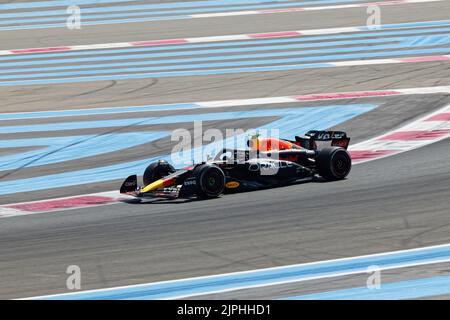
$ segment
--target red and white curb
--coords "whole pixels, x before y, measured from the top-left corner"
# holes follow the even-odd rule
[[[109,192],[105,192],[68,197],[64,197],[46,200],[9,204],[0,206],[0,218],[4,218],[50,212],[55,211],[61,211],[81,208],[85,208],[116,203],[130,198],[128,198],[122,195],[117,191],[113,191]]]
[[[353,145],[349,149],[354,163],[360,163],[382,158],[419,148],[424,146],[450,137],[450,105],[421,118],[398,129],[394,130],[375,138]]]
[[[450,137],[450,105],[402,127],[372,139],[354,145],[349,148],[353,161],[356,164],[374,160],[412,150]],[[353,99],[418,94],[434,94],[439,93],[450,94],[450,85],[440,87],[432,87],[401,89],[318,94],[279,97],[201,102],[196,103],[202,108],[209,108],[278,103],[289,103],[301,101],[319,101],[343,99]],[[0,205],[0,218],[4,218],[49,212],[91,207],[116,203],[130,198],[122,195],[116,191],[83,195],[38,201]]]
[[[139,47],[186,44],[191,43],[196,43],[219,42],[258,39],[264,39],[288,37],[337,34],[357,32],[366,31],[370,31],[367,26],[358,26],[354,27],[346,27],[319,29],[285,31],[247,34],[227,35],[217,36],[195,37],[155,40],[113,43],[94,44],[67,46],[43,47],[5,50],[0,50],[0,56],[29,54],[74,51],[91,50],[108,49],[134,47]]]
[[[153,40],[117,43],[110,43],[83,45],[65,46],[48,47],[2,50],[0,52],[0,56],[11,55],[18,55],[38,53],[64,52],[69,51],[75,51],[123,48],[132,47],[147,47],[169,45],[174,45],[194,43],[220,42],[259,39],[265,39],[287,37],[294,37],[304,35],[336,34],[363,31],[362,27],[347,27],[345,28],[336,28],[296,31],[287,31],[263,33],[230,35],[216,36],[198,37],[171,39]]]

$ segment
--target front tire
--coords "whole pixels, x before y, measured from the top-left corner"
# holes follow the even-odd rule
[[[328,147],[320,150],[316,158],[316,167],[319,175],[328,180],[341,180],[345,178],[349,173],[351,169],[352,164],[350,155],[345,149],[338,147]]]
[[[159,160],[159,161],[151,163],[146,169],[143,176],[143,181],[145,186],[162,178],[174,172],[175,172],[175,168],[167,162],[163,160]]]
[[[223,192],[225,187],[225,175],[221,168],[216,165],[212,164],[203,164],[198,166],[194,169],[194,173],[196,177],[197,187],[198,185],[197,197],[200,199],[211,198],[220,196]]]

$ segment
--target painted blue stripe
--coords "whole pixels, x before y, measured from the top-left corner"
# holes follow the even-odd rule
[[[347,52],[370,50],[378,50],[405,47],[402,45],[385,45],[385,43],[393,42],[400,43],[404,41],[417,42],[424,38],[430,38],[428,45],[432,46],[433,39],[436,38],[435,42],[445,40],[450,36],[446,35],[402,37],[397,37],[381,39],[355,40],[306,44],[278,44],[249,47],[197,50],[180,50],[175,52],[171,52],[143,54],[119,55],[98,56],[94,57],[65,59],[53,59],[25,62],[21,61],[10,63],[0,63],[0,67],[15,67],[54,64],[86,62],[110,60],[123,60],[146,59],[145,63],[153,65],[161,64],[178,63],[201,61],[211,61],[231,59],[255,58],[275,56],[294,55],[304,55],[322,53]],[[211,56],[217,54],[249,52],[268,51],[294,49],[316,48],[360,44],[375,44],[382,43],[384,45],[373,46],[323,49],[319,50],[307,50],[287,52],[270,52],[259,54]],[[48,67],[42,68],[27,68],[20,71],[57,70],[64,67],[74,68],[83,67],[83,65],[79,66],[68,66]],[[154,58],[162,58],[183,56],[192,56],[194,55],[206,55],[198,58],[169,59],[157,60]],[[117,64],[89,64],[90,67],[105,66],[111,66]],[[10,72],[18,69],[1,70],[1,72]]]
[[[0,156],[0,170],[13,170],[25,167],[31,167],[56,163],[90,157],[118,151],[154,141],[165,137],[170,136],[171,132],[140,132],[138,133],[112,133],[99,135],[68,136],[45,138],[37,138],[0,140],[0,148],[26,147],[33,146],[42,146],[45,148],[14,154]]]
[[[66,7],[74,4],[74,0],[57,0],[55,1],[40,1],[21,3],[12,3],[2,4],[2,10],[9,10],[33,8],[55,7],[62,6]],[[152,4],[152,9],[180,8],[186,8],[198,6],[209,6],[226,5],[230,0],[208,0],[206,1],[196,1],[174,2]],[[90,5],[120,3],[124,3],[136,1],[137,0],[77,0],[75,4],[80,6],[83,5]],[[234,3],[248,4],[253,3],[278,2],[284,2],[289,0],[233,0]]]
[[[141,18],[129,18],[117,19],[105,20],[87,21],[83,20],[83,25],[98,25],[107,24],[130,23],[142,22],[153,21],[173,20],[188,19],[192,19],[191,15],[170,15],[166,16],[162,16]],[[0,27],[0,30],[4,31],[13,30],[27,29],[48,28],[57,28],[66,27],[66,23],[48,23],[44,24],[35,24],[15,26]]]
[[[29,79],[47,77],[63,77],[87,75],[96,75],[129,72],[170,71],[176,71],[190,69],[214,68],[264,65],[282,63],[296,63],[319,61],[328,61],[352,59],[375,58],[390,56],[399,56],[411,54],[450,53],[450,48],[414,50],[403,50],[387,52],[363,53],[363,51],[382,50],[389,50],[403,48],[410,48],[414,47],[413,43],[423,46],[433,46],[446,44],[450,43],[450,35],[442,36],[414,37],[414,39],[404,39],[402,44],[392,45],[377,45],[335,49],[294,51],[288,52],[279,52],[222,56],[214,56],[183,59],[155,60],[136,62],[110,63],[104,64],[95,64],[80,66],[68,66],[7,70],[3,70],[4,73],[13,74],[0,76],[0,80],[17,79]],[[362,52],[353,54],[340,54],[298,58],[284,58],[276,59],[276,57],[283,57],[307,55],[315,53],[319,54],[334,53],[340,52]],[[158,65],[165,64],[164,66],[150,67],[126,67],[130,65],[134,66],[147,65]],[[59,72],[53,72],[51,71],[66,70],[76,69],[75,71]],[[257,59],[259,58],[271,58],[266,60],[242,60],[245,59]],[[240,61],[222,62],[227,60],[238,60]],[[207,61],[219,61],[221,62],[205,63]],[[95,70],[80,71],[83,69],[97,69]],[[204,63],[189,63],[199,61]],[[34,73],[39,71],[46,71],[42,73]],[[166,65],[170,63],[176,65]]]
[[[0,86],[45,84],[79,82],[109,80],[130,79],[136,79],[152,77],[173,77],[202,75],[225,74],[229,74],[253,72],[293,70],[317,68],[335,67],[331,62],[335,61],[328,61],[330,62],[305,64],[277,65],[257,67],[242,67],[232,68],[185,71],[173,71],[148,73],[126,74],[104,75],[67,78],[56,78],[32,80],[0,81]],[[450,52],[450,48],[437,49],[413,50],[406,50],[387,52],[363,54],[353,54],[333,56],[311,57],[300,59],[303,61],[310,61],[334,58],[337,59],[351,59],[352,57],[357,59],[368,58],[393,57],[399,57],[407,55],[428,54],[445,54]],[[272,60],[253,62],[252,65],[264,64],[285,63],[297,61],[294,59],[272,59]],[[250,63],[237,62],[232,65],[247,65]],[[223,65],[231,66],[231,64],[222,63],[215,66]],[[126,71],[122,68],[122,72]]]
[[[64,6],[66,7],[74,4],[74,0],[57,0],[55,1],[36,1],[17,3],[11,3],[1,4],[1,9],[4,10],[27,9],[32,8],[55,7],[60,6]],[[77,5],[100,4],[133,2],[137,0],[77,0],[76,3]]]
[[[138,79],[152,77],[176,77],[183,76],[202,75],[225,74],[229,74],[251,72],[276,71],[289,70],[294,70],[314,68],[321,68],[334,67],[333,65],[325,63],[318,63],[314,64],[273,66],[271,67],[258,67],[215,70],[197,71],[193,72],[189,71],[158,73],[149,73],[125,75],[104,76],[88,77],[65,78],[59,79],[32,80],[0,82],[0,86],[34,85],[37,84],[49,84],[66,83],[83,82],[109,80],[130,79]]]
[[[205,278],[184,279],[162,283],[152,283],[124,288],[116,288],[100,290],[95,292],[83,292],[54,297],[49,299],[164,299],[187,295],[196,295],[223,290],[231,290],[244,287],[267,285],[272,285],[282,282],[294,282],[303,280],[313,277],[324,277],[337,276],[342,273],[359,272],[366,272],[368,267],[375,265],[381,268],[394,267],[401,267],[406,265],[435,262],[445,260],[450,262],[450,244],[440,247],[419,249],[415,251],[387,253],[375,256],[357,257],[344,260],[328,261],[304,265],[295,265],[278,268],[249,271],[237,274],[229,274],[213,276]]]
[[[200,75],[223,74],[228,74],[248,72],[273,71],[315,68],[333,67],[332,65],[324,63],[318,63],[314,64],[308,64],[293,66],[282,66],[262,67],[244,68],[230,69],[216,70],[198,71],[194,72],[190,71],[185,71],[165,73],[147,73],[139,74],[121,75],[107,76],[85,77],[54,79],[36,80],[16,81],[0,82],[0,86],[32,85],[35,84],[50,84],[65,83],[82,82],[127,79],[138,79],[152,77],[161,77],[184,76]]]
[[[338,112],[346,115],[362,108],[365,112],[369,108],[373,108],[373,105],[352,105],[350,106],[335,106],[319,108],[290,108],[270,109],[250,110],[227,112],[223,112],[165,116],[153,117],[103,120],[64,122],[41,124],[26,125],[0,126],[0,133],[7,134],[26,132],[47,132],[63,130],[72,130],[98,128],[127,127],[148,125],[163,124],[188,123],[195,121],[213,121],[226,120],[240,118],[249,118],[283,116],[287,114],[313,118],[308,120],[313,120],[320,119],[325,113],[329,112],[338,118]]]
[[[180,14],[182,15],[214,12],[222,12],[246,10],[263,9],[280,8],[311,5],[333,4],[340,3],[351,3],[363,0],[318,0],[310,1],[253,5],[243,5],[235,6],[239,3],[234,3],[227,2],[225,6],[218,6],[210,8],[201,7],[185,9],[155,10],[154,5],[150,4],[146,5],[133,5],[95,8],[82,8],[82,21],[97,19],[106,19],[118,17],[122,17],[127,18],[143,16],[176,15]],[[0,14],[0,25],[15,25],[21,23],[52,22],[65,22],[68,15],[65,10],[55,10],[51,11],[38,11]],[[41,18],[33,18],[35,17],[43,17]],[[17,19],[19,18],[27,18],[25,19]]]
[[[345,60],[431,54],[445,54],[450,52],[450,48],[414,49],[409,48],[429,46],[447,46],[450,42],[449,34],[439,35],[381,38],[375,39],[350,40],[339,42],[322,43],[318,46],[341,46],[346,45],[351,47],[329,48],[298,51],[302,48],[315,48],[315,43],[289,44],[284,46],[270,45],[253,47],[212,49],[204,50],[191,50],[151,54],[133,54],[121,56],[108,56],[109,60],[145,59],[145,61],[131,61],[83,65],[76,68],[70,65],[22,69],[18,68],[1,70],[0,74],[5,74],[0,80],[0,85],[34,84],[76,82],[121,79],[133,79],[149,77],[159,77],[182,76],[209,74],[226,74],[244,72],[270,71],[312,68],[333,67],[329,62]],[[82,58],[78,57],[70,59],[19,61],[7,63],[0,63],[0,67],[28,66],[50,64],[59,64],[75,62],[93,62],[106,59],[102,56]],[[382,45],[350,46],[354,44],[372,44],[382,42]],[[184,58],[156,60],[155,58],[180,57]],[[274,52],[270,50],[280,50],[280,48],[293,51]],[[384,50],[389,52],[363,52],[372,50]],[[185,57],[190,55],[206,55],[203,57]],[[311,55],[315,53],[319,56],[297,57],[303,55]],[[249,54],[243,54],[229,55],[229,53],[241,53],[249,52]],[[400,41],[395,44],[385,44],[390,41]],[[301,64],[304,62],[322,62],[318,63]],[[433,25],[444,22],[428,22]],[[220,56],[210,56],[214,54],[227,54]],[[265,51],[262,53],[252,53],[258,51]],[[400,24],[404,27],[411,24]],[[409,50],[394,50],[404,48]],[[157,66],[164,63],[166,66]],[[407,32],[413,31],[406,28]]]
[[[10,55],[0,56],[0,61],[21,60],[32,60],[40,58],[48,58],[46,59],[63,57],[93,55],[116,54],[143,52],[152,52],[176,50],[199,49],[210,49],[216,47],[227,47],[253,45],[280,44],[287,44],[303,43],[313,41],[338,40],[340,41],[321,42],[317,42],[309,44],[304,44],[305,48],[310,47],[320,47],[337,45],[340,43],[346,45],[356,43],[369,43],[370,39],[358,41],[345,41],[345,39],[353,39],[386,36],[391,36],[418,35],[432,33],[444,33],[448,34],[450,28],[431,28],[422,29],[390,31],[373,31],[361,33],[326,36],[306,36],[289,38],[273,39],[265,40],[257,39],[246,41],[229,41],[225,42],[189,44],[148,47],[136,47],[121,49],[107,49],[76,51],[70,51],[54,53],[32,53],[24,55]],[[23,63],[17,62],[18,67]],[[404,38],[402,37],[394,37],[397,38]]]
[[[450,276],[437,276],[428,278],[410,280],[386,283],[382,283],[380,289],[370,289],[366,287],[353,288],[298,296],[283,298],[286,300],[392,300],[415,299],[429,297],[435,297],[450,294]]]
[[[208,49],[216,47],[227,47],[253,45],[278,44],[291,44],[322,40],[339,40],[337,41],[308,43],[304,44],[304,48],[333,46],[339,44],[344,45],[356,43],[371,43],[371,41],[380,42],[385,42],[379,39],[355,41],[345,41],[345,39],[351,39],[384,36],[395,36],[399,35],[404,37],[398,37],[386,38],[383,40],[405,38],[404,35],[413,34],[418,35],[431,33],[448,34],[450,28],[428,28],[421,30],[412,30],[372,32],[334,36],[290,38],[282,39],[260,40],[241,41],[210,43],[188,44],[167,46],[145,47],[137,47],[121,49],[106,49],[78,51],[70,51],[55,53],[38,53],[22,55],[12,55],[0,56],[0,61],[20,60],[32,60],[40,58],[59,58],[61,57],[99,55],[115,53],[116,54],[143,52],[153,52],[185,49]],[[17,61],[17,66],[24,65],[19,61]]]
[[[219,54],[248,52],[269,51],[287,49],[299,49],[303,48],[316,47],[316,45],[300,44],[291,44],[283,45],[275,44],[275,45],[235,48],[192,50],[181,50],[172,52],[140,54],[117,55],[86,57],[78,58],[47,60],[24,61],[5,63],[0,63],[0,68],[9,67],[32,66],[39,65],[77,63],[86,62],[105,61],[105,59],[112,60],[121,60],[144,59],[150,64],[157,64],[184,63],[199,61],[213,61],[229,58],[227,59],[255,58],[290,54],[303,55],[318,53],[355,51],[359,47],[325,49],[317,50],[294,51],[277,53],[278,52],[270,52],[259,54],[258,53],[243,55],[237,55],[209,56],[213,54]],[[189,58],[175,59],[168,59],[156,60],[156,58],[177,57],[179,56],[186,56]],[[366,41],[361,43],[379,43],[380,38]],[[329,42],[330,46],[334,46],[339,45],[339,42]],[[347,44],[357,44],[361,42],[352,40]],[[202,57],[188,57],[195,55],[205,55]],[[367,46],[365,50],[370,50],[371,46]],[[395,41],[402,41],[399,36]],[[444,38],[446,35],[442,35]]]
[[[446,47],[431,49],[412,49],[382,52],[364,53],[364,51],[380,50],[389,50],[407,48],[414,48],[413,42],[417,40],[421,47],[441,45],[450,43],[450,35],[444,35],[440,36],[431,36],[415,37],[405,40],[404,44],[357,46],[347,48],[340,48],[296,51],[243,54],[176,59],[156,60],[151,60],[164,54],[152,55],[143,54],[135,55],[130,55],[115,57],[108,57],[109,60],[121,60],[142,59],[147,58],[146,64],[150,65],[171,64],[177,64],[159,67],[145,68],[137,68],[136,71],[165,70],[171,70],[193,68],[214,67],[269,64],[274,63],[295,63],[317,61],[328,61],[348,59],[374,58],[379,57],[429,53],[442,53],[450,52],[450,48]],[[66,63],[88,61],[104,61],[106,57],[92,57],[94,58],[64,59],[52,61],[32,61],[24,63],[20,63],[20,66],[33,65],[42,65],[60,63]],[[253,59],[310,55],[311,55],[318,54],[317,56],[310,56],[299,58],[260,60],[249,60]],[[80,71],[79,73],[55,73],[51,76],[64,76],[82,74],[86,74]],[[19,63],[0,63],[0,67],[15,66]],[[264,49],[258,48],[247,48],[240,51],[258,51]],[[184,52],[180,51],[166,56],[182,56]],[[241,61],[220,63],[225,60],[241,60],[244,59],[250,59]],[[209,61],[220,61],[215,63],[201,63],[197,64],[189,62],[206,62]],[[229,49],[222,52],[230,52],[239,51],[239,49]],[[34,75],[31,73],[30,78],[44,76],[38,74]],[[52,71],[52,67],[39,69]],[[113,73],[115,69],[108,68],[109,73]],[[132,69],[122,69],[122,71],[132,71]],[[102,73],[101,70],[94,70],[95,72]],[[3,76],[3,79],[12,78]],[[25,72],[29,69],[25,69],[21,72]],[[288,47],[298,47],[296,45]],[[126,65],[125,61],[122,65]]]
[[[96,25],[122,24],[129,23],[156,21],[181,20],[190,19],[190,16],[185,16],[179,15],[181,16],[171,16],[148,18],[121,19],[102,21],[83,21],[82,24],[83,26]],[[0,27],[0,31],[24,30],[31,29],[54,28],[66,28],[68,24],[64,23],[55,23],[53,24],[24,25],[16,26]]]
[[[444,35],[414,36],[410,37],[397,37],[380,39],[340,41],[336,42],[324,42],[319,45],[315,44],[298,44],[276,45],[208,50],[204,50],[169,52],[158,54],[142,54],[110,56],[106,57],[109,61],[116,60],[128,60],[143,59],[146,61],[134,61],[130,62],[77,65],[50,66],[35,68],[29,68],[21,69],[17,68],[0,70],[0,73],[33,72],[40,71],[52,71],[63,70],[73,68],[92,68],[133,65],[145,64],[149,65],[170,64],[179,64],[195,62],[217,61],[274,57],[295,56],[303,56],[317,54],[340,53],[395,49],[408,48],[423,46],[434,46],[448,44],[450,41],[450,35],[446,34]],[[82,58],[59,60],[49,60],[25,62],[4,63],[0,63],[0,67],[16,67],[37,65],[58,64],[76,62],[105,61],[105,57],[102,56],[98,57]],[[283,50],[342,46],[354,44],[372,44],[368,46],[357,46],[341,48],[283,51],[281,52],[271,52]],[[190,56],[193,55],[201,55],[198,57],[193,57],[177,59],[167,59],[157,60],[154,58],[163,58],[183,56]],[[250,54],[242,54],[211,56],[215,54],[244,53],[251,52]],[[268,51],[270,52],[256,53],[259,51]],[[378,43],[382,43],[382,45],[373,45]],[[333,58],[338,57],[332,55]]]
[[[83,25],[93,25],[155,21],[168,20],[191,19],[190,14],[214,12],[228,12],[246,10],[252,10],[314,5],[358,2],[362,0],[327,0],[295,2],[283,3],[285,0],[277,1],[234,1],[232,6],[227,1],[202,1],[182,3],[167,3],[147,5],[132,5],[122,6],[119,10],[122,13],[107,13],[118,10],[118,6],[112,7],[93,8],[87,11],[106,12],[100,14],[82,13],[82,21]],[[66,22],[68,15],[63,12],[56,10],[57,17],[54,11],[46,11],[31,13],[27,13],[28,18],[22,19],[18,19],[16,14],[12,13],[5,17],[0,25],[4,25],[0,30],[6,31],[11,30],[61,27],[66,27]],[[34,7],[47,7],[49,6],[35,3]],[[164,11],[158,11],[158,9],[171,9]],[[177,9],[175,8],[190,8],[188,9]],[[134,10],[139,10],[139,12],[131,12]],[[255,5],[244,5],[255,3]],[[43,18],[37,17],[35,16],[44,16]],[[56,5],[57,8],[62,5]],[[140,19],[139,16],[145,16]]]
[[[6,113],[0,114],[0,121],[3,120],[31,119],[38,118],[66,117],[71,116],[81,116],[105,114],[130,113],[135,112],[160,111],[177,110],[186,110],[200,108],[201,106],[194,103],[185,103],[181,104],[154,105],[142,106],[138,106],[103,108],[68,110],[46,111],[15,113]]]
[[[72,122],[57,124],[0,127],[3,133],[10,132],[33,132],[64,129],[64,130],[99,127],[108,127],[112,125],[151,124],[186,122],[191,122],[195,120],[210,121],[218,120],[239,119],[257,117],[271,117],[276,116],[281,118],[266,125],[259,129],[280,129],[280,135],[286,138],[293,138],[295,134],[300,134],[313,129],[324,129],[332,127],[374,109],[376,105],[366,104],[357,104],[353,105],[337,105],[324,107],[268,109],[233,112],[213,113],[194,115],[175,116],[155,118],[147,118],[143,121],[134,119],[113,120],[98,121]],[[134,172],[138,173],[143,172],[148,164],[158,159],[164,159],[173,163],[171,155],[162,155],[156,157],[101,167],[30,178],[6,181],[0,181],[0,195],[12,194],[18,191],[25,192],[100,182],[123,178]],[[218,141],[212,146],[194,149],[190,152],[177,154],[179,161],[175,165],[180,167],[192,164],[192,159],[205,159],[207,150],[217,150],[216,146],[223,146],[223,141]]]

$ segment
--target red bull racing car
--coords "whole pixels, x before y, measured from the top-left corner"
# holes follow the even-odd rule
[[[327,180],[342,180],[349,174],[352,165],[350,156],[347,150],[350,139],[344,131],[310,131],[302,136],[296,136],[294,140],[289,140],[274,138],[262,138],[256,135],[247,140],[247,144],[249,148],[244,150],[223,149],[212,161],[204,162],[188,167],[180,169],[176,169],[166,161],[162,160],[150,164],[146,169],[143,175],[143,186],[139,187],[137,181],[137,175],[131,175],[123,183],[120,189],[120,193],[140,198],[161,198],[170,199],[195,197],[200,199],[217,197],[224,193],[247,191],[280,186],[313,180],[319,178]],[[331,141],[331,146],[318,148],[317,141]]]

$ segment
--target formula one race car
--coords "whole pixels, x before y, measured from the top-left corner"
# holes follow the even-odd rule
[[[273,138],[261,138],[256,135],[247,140],[248,150],[223,149],[213,160],[177,170],[168,162],[161,160],[150,164],[145,171],[143,177],[144,186],[138,188],[136,175],[129,176],[123,183],[120,189],[121,193],[140,198],[146,197],[171,199],[196,197],[200,199],[217,197],[223,193],[246,191],[280,186],[312,180],[320,177],[326,180],[340,180],[345,178],[351,170],[351,158],[347,150],[350,139],[344,131],[309,131],[303,136],[296,136],[295,141]],[[318,148],[316,141],[331,141],[331,147]]]

